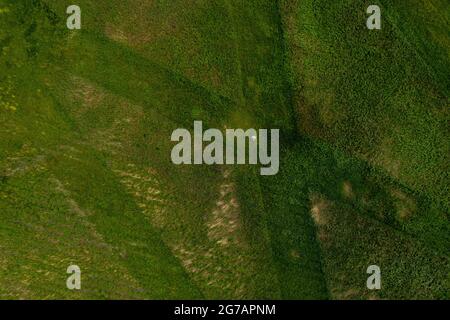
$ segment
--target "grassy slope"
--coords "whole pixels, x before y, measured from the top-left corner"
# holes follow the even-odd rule
[[[258,218],[262,211],[247,210],[243,205],[238,223],[242,225],[244,239],[235,239],[242,248],[234,252],[229,248],[222,248],[216,244],[211,243],[211,239],[206,239],[202,218],[209,215],[216,193],[210,191],[220,187],[218,169],[214,171],[194,168],[175,170],[167,159],[170,150],[167,142],[171,130],[176,126],[191,126],[193,119],[201,118],[209,126],[236,126],[236,120],[241,125],[241,118],[235,117],[238,113],[236,105],[230,99],[211,94],[209,90],[180,74],[169,72],[155,64],[147,61],[123,47],[97,34],[87,35],[90,42],[100,44],[105,47],[86,52],[87,56],[91,53],[97,57],[87,57],[86,61],[103,61],[109,66],[117,64],[118,68],[110,69],[109,73],[101,72],[106,68],[89,63],[80,68],[80,64],[76,64],[77,73],[101,85],[116,94],[134,99],[135,103],[145,105],[144,112],[150,116],[166,116],[174,123],[161,130],[161,122],[149,119],[147,132],[149,137],[157,135],[152,144],[135,149],[136,155],[142,161],[141,165],[157,164],[157,170],[161,172],[172,193],[171,206],[168,215],[174,215],[163,231],[166,241],[169,242],[180,258],[186,262],[197,280],[210,297],[277,297],[276,279],[271,274],[271,264],[266,264],[271,258],[267,245],[265,226]],[[193,185],[211,186],[202,192],[194,189],[187,194],[186,186]],[[247,126],[257,121],[249,114]],[[198,256],[209,255],[213,251],[214,257],[203,259]],[[128,79],[129,87],[124,87],[123,78]],[[180,217],[187,226],[178,226]],[[181,243],[187,243],[188,248],[180,248]],[[155,154],[154,147],[163,149]],[[248,190],[254,189],[254,185],[248,184]],[[252,214],[254,223],[247,221]],[[139,71],[131,71],[139,65]],[[223,209],[234,202],[224,204]],[[172,97],[174,89],[178,95]],[[128,66],[123,65],[124,61],[128,61]],[[79,47],[87,47],[87,42]],[[188,240],[185,233],[188,229]],[[153,74],[150,79],[147,74]],[[248,231],[246,226],[252,226]],[[95,68],[100,71],[94,73]]]
[[[283,158],[284,167],[273,183],[266,183],[268,207],[276,212],[272,223],[279,226],[280,238],[279,248],[284,248],[283,263],[285,281],[292,285],[291,292],[304,297],[327,297],[338,299],[388,298],[393,299],[418,298],[443,298],[448,296],[448,271],[450,267],[447,250],[448,237],[444,232],[440,234],[430,233],[427,238],[420,239],[402,226],[402,221],[394,214],[417,209],[438,220],[440,228],[446,228],[445,216],[424,199],[415,199],[400,185],[388,179],[379,180],[384,175],[360,160],[351,158],[323,143],[304,138],[300,143],[285,150]],[[383,270],[383,290],[375,292],[365,289],[366,269],[370,264],[378,264]],[[293,267],[301,271],[297,273],[292,272]],[[307,232],[312,227],[315,232]]]
[[[297,100],[302,132],[325,140],[384,169],[391,175],[418,193],[431,198],[448,211],[448,132],[446,128],[448,116],[449,74],[448,54],[449,50],[448,33],[449,26],[448,5],[445,1],[435,1],[433,5],[423,1],[415,1],[411,3],[381,1],[383,25],[382,30],[369,32],[365,26],[367,2],[361,4],[350,0],[336,3],[305,1],[285,2],[286,26],[289,35],[294,78],[299,96]]]
[[[258,127],[268,123],[272,126],[282,127],[288,132],[292,130],[289,119],[289,113],[287,95],[287,87],[284,79],[280,27],[279,22],[273,25],[271,21],[279,21],[277,7],[272,4],[258,5],[254,8],[239,2],[228,3],[229,12],[234,23],[234,30],[228,31],[236,33],[236,28],[240,33],[230,35],[235,40],[236,54],[235,60],[239,61],[239,69],[237,73],[229,72],[228,76],[235,74],[242,79],[237,82],[242,83],[242,97],[230,98],[237,101],[229,106],[227,112],[224,105],[221,110],[226,115],[218,117],[217,110],[210,114],[214,116],[209,117],[204,104],[194,102],[186,107],[185,99],[179,99],[183,104],[179,111],[184,113],[186,121],[192,123],[192,119],[200,117],[215,126],[221,126],[225,124],[230,127],[236,126],[241,127],[254,126]],[[258,183],[253,176],[253,172],[241,169],[238,174],[239,189],[238,196],[241,200],[242,216],[242,222],[248,238],[253,244],[253,248],[260,252],[267,251],[258,255],[265,257],[270,252],[259,235],[266,235],[262,206],[254,190],[259,190]],[[152,57],[152,52],[161,45],[158,41],[147,44],[141,47],[122,38],[122,42],[137,48],[143,56]],[[113,90],[121,90],[125,94],[136,97],[145,93],[148,98],[148,90],[143,89],[139,92],[130,94],[130,89],[124,90],[122,83],[118,83]],[[203,69],[196,69],[186,74],[192,81],[199,78],[198,74],[191,75],[194,71],[202,76]],[[280,256],[279,251],[285,251],[284,247],[278,244],[271,247],[275,255]],[[185,39],[172,34],[172,41],[179,41],[179,46],[185,46]],[[103,75],[103,85],[114,80],[112,73]],[[270,225],[270,234],[278,241],[279,228],[274,228]],[[302,297],[301,292],[297,289],[283,296]],[[223,56],[220,46],[216,52],[216,47],[212,46],[208,49],[214,52],[216,56]],[[282,267],[283,263],[281,259],[278,264],[280,276],[285,274],[286,270]],[[302,268],[294,267],[293,271],[297,276],[302,272]],[[222,41],[229,41],[226,32],[222,31]],[[207,88],[213,86],[205,79],[203,84]],[[287,286],[287,282],[283,281],[281,286],[283,292]],[[262,264],[266,265],[271,259],[269,255]],[[189,25],[199,25],[198,21],[194,19]],[[215,37],[204,33],[202,38]],[[93,65],[88,65],[85,70],[92,70]],[[277,211],[272,211],[274,219],[277,215]],[[184,52],[178,60],[183,61]],[[127,72],[122,77],[130,78]],[[264,278],[269,274],[260,273]],[[259,53],[252,49],[258,47]],[[146,64],[141,61],[140,68]],[[187,107],[193,107],[189,113]],[[220,118],[220,123],[213,122]],[[202,17],[202,22],[208,18]],[[230,56],[230,51],[224,53]],[[224,16],[229,13],[223,11]],[[100,60],[95,58],[90,61]],[[173,102],[178,105],[178,100]],[[110,60],[107,64],[112,65]],[[166,61],[169,66],[174,67]],[[192,64],[187,65],[192,68]],[[137,87],[135,83],[132,87]],[[172,234],[172,238],[177,236]]]
[[[8,59],[2,63],[3,75],[10,76],[14,85],[16,110],[2,110],[2,171],[3,175],[1,192],[2,196],[2,278],[8,285],[2,286],[1,297],[6,298],[67,298],[72,297],[95,298],[137,298],[202,297],[201,293],[191,284],[185,271],[160,239],[158,232],[147,223],[135,204],[105,165],[106,158],[96,150],[77,142],[81,140],[73,122],[61,108],[54,96],[56,87],[54,83],[61,71],[61,55],[63,34],[54,26],[59,22],[45,6],[25,1],[7,7],[11,10],[2,21],[7,25],[1,30],[8,30],[6,49],[8,53]],[[79,264],[83,269],[84,290],[79,292],[68,291],[65,287],[65,269],[72,263]],[[24,32],[29,34],[29,38],[22,39]]]
[[[181,262],[195,285],[176,276],[177,266],[169,267],[175,271],[158,281],[150,276],[156,271],[145,267],[149,263],[139,259],[139,251],[135,252],[128,246],[119,251],[134,263],[125,266],[141,286],[154,288],[154,295],[143,293],[147,297],[173,296],[196,297],[196,284],[207,297],[278,297],[278,283],[270,263],[271,257],[265,225],[258,217],[261,213],[243,205],[236,218],[236,212],[227,212],[228,206],[234,206],[236,195],[234,190],[223,191],[223,187],[234,184],[233,180],[223,181],[225,173],[215,168],[173,168],[167,158],[170,150],[169,137],[174,127],[191,126],[193,119],[201,117],[209,126],[231,125],[239,120],[236,105],[244,101],[233,102],[230,98],[216,94],[181,73],[173,72],[162,65],[146,59],[144,53],[138,54],[112,38],[100,27],[101,23],[77,35],[62,33],[59,45],[61,56],[51,57],[52,67],[38,77],[36,82],[45,84],[44,95],[52,104],[47,109],[58,113],[54,120],[61,125],[68,126],[67,131],[77,132],[67,136],[67,148],[75,153],[75,162],[67,161],[67,167],[52,166],[52,172],[64,185],[82,210],[90,212],[88,219],[108,243],[118,243],[116,237],[123,238],[124,245],[141,241],[126,241],[127,232],[131,227],[116,225],[116,213],[150,221],[158,228],[162,238],[172,253],[160,252],[161,265],[156,262],[155,269],[168,269],[162,265],[165,260],[174,262],[172,254]],[[221,214],[228,215],[240,230],[216,230],[214,226]],[[59,149],[60,141],[43,138],[44,142],[34,139],[29,143],[41,147],[40,153],[48,153],[50,147]],[[241,172],[249,177],[247,185],[251,190],[257,183],[249,170]],[[41,44],[49,35],[32,31],[37,43]],[[155,200],[149,190],[157,184],[161,198]],[[124,204],[129,201],[140,207],[141,215],[133,213],[133,208]],[[239,248],[225,247],[219,243],[223,238]],[[118,188],[131,195],[118,196],[110,191]],[[179,284],[180,288],[165,287],[169,279]],[[10,122],[13,131],[20,130],[16,118]],[[201,190],[190,188],[191,184],[209,186]],[[94,8],[94,3],[82,3],[82,8]],[[221,205],[216,198],[224,191],[225,196]],[[114,184],[118,177],[110,174],[110,169],[119,176],[120,186]],[[30,137],[20,136],[16,140],[21,143]],[[107,18],[115,13],[104,11],[103,18]],[[103,188],[96,189],[95,184],[102,180]],[[250,115],[248,125],[257,122]],[[27,13],[38,16],[43,10]],[[89,22],[89,10],[83,9],[87,12],[85,23]],[[135,236],[151,234],[143,230]],[[155,206],[156,200],[163,201],[163,205]],[[49,56],[40,57],[45,64]],[[126,118],[132,125],[120,122]],[[23,114],[16,113],[18,119],[23,118]],[[19,73],[18,68],[8,72]],[[157,176],[157,182],[148,173]],[[9,121],[12,113],[5,115]],[[56,133],[48,133],[55,139]],[[252,224],[249,218],[259,223]],[[97,190],[93,194],[87,190]]]
[[[323,263],[330,295],[336,298],[370,297],[368,292],[361,291],[364,267],[369,261],[375,261],[386,266],[390,282],[377,297],[386,298],[427,297],[448,297],[449,281],[448,246],[450,242],[447,204],[448,186],[447,171],[445,165],[448,161],[447,133],[445,127],[445,111],[448,94],[445,90],[448,79],[443,77],[443,70],[448,70],[448,60],[445,56],[448,43],[438,26],[449,21],[441,16],[445,11],[427,10],[421,2],[407,8],[383,7],[383,30],[370,33],[365,27],[365,6],[349,1],[336,3],[304,1],[285,1],[282,6],[283,22],[287,38],[299,125],[302,134],[318,141],[325,141],[335,148],[343,150],[345,154],[318,146],[307,152],[318,161],[309,169],[305,160],[299,153],[299,166],[306,166],[309,173],[324,160],[330,164],[321,168],[317,181],[322,181],[327,185],[320,187],[311,182],[309,190],[323,255]],[[394,17],[402,17],[402,32],[393,26]],[[425,25],[416,21],[424,18],[424,12],[429,13],[431,22]],[[358,213],[359,225],[353,223],[355,209]],[[422,42],[428,37],[430,31],[434,34],[433,41]],[[320,216],[331,216],[328,222],[321,221]],[[386,241],[378,239],[380,233],[386,234]],[[395,241],[399,234],[409,240]],[[411,250],[410,240],[420,250]],[[424,62],[421,56],[435,57]],[[405,280],[406,274],[413,275],[410,280]],[[393,252],[392,247],[402,248]],[[352,159],[349,155],[363,160]],[[362,224],[368,229],[365,233]]]
[[[445,296],[448,240],[448,219],[426,194],[417,193],[361,161],[336,151],[321,143],[306,138],[295,145],[286,142],[280,175],[260,179],[252,168],[241,167],[231,172],[217,168],[191,167],[173,168],[167,156],[170,152],[169,135],[175,127],[190,127],[194,119],[202,119],[209,127],[282,127],[284,137],[294,137],[289,84],[285,76],[285,50],[277,4],[272,1],[193,1],[135,1],[128,5],[107,1],[79,1],[83,11],[83,32],[50,34],[57,28],[40,8],[22,15],[35,17],[40,27],[24,39],[22,35],[32,22],[25,18],[22,24],[6,19],[7,25],[17,28],[7,56],[13,61],[0,65],[13,79],[3,79],[2,83],[9,84],[17,97],[4,94],[2,98],[18,108],[2,112],[2,154],[1,196],[11,199],[0,204],[7,214],[1,234],[5,254],[1,257],[4,267],[0,274],[9,284],[3,288],[2,297],[109,297],[310,298],[413,297],[441,297]],[[364,290],[366,264],[375,260],[382,265],[388,286],[376,297]],[[65,269],[71,260],[85,266],[85,290],[76,294],[65,290]],[[315,207],[332,223],[315,225],[310,213]],[[59,1],[49,1],[54,12],[64,18],[65,5]],[[296,17],[298,10],[282,11],[286,31],[286,19]],[[311,82],[310,77],[293,79],[294,86]],[[14,6],[21,13],[20,3],[31,9],[31,1],[21,1]],[[29,270],[44,273],[44,277],[28,276]],[[46,230],[35,243],[34,230]],[[292,30],[288,30],[287,44],[292,45]],[[320,99],[331,96],[322,87]],[[23,216],[16,218],[16,210],[23,207]],[[313,39],[302,34],[301,41]],[[64,27],[62,19],[54,23]],[[316,71],[324,67],[312,64]],[[316,136],[315,132],[304,130],[309,135]],[[21,283],[14,292],[14,282]]]

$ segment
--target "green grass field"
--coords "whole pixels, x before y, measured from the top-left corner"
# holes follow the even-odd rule
[[[0,299],[450,299],[449,142],[450,6],[445,0],[377,1],[382,10],[382,30],[366,29],[368,1],[282,0],[135,0],[131,1],[77,0],[82,12],[82,30],[66,29],[66,7],[74,3],[58,0],[0,0]],[[209,128],[281,128],[280,171],[276,176],[261,176],[255,166],[175,166],[170,160],[171,134],[176,128],[192,128],[194,120],[201,120]],[[75,263],[82,269],[82,290],[66,289],[67,267]],[[382,269],[382,290],[366,289],[367,267],[375,263]]]

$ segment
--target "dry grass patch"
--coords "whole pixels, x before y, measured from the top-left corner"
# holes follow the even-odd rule
[[[397,210],[397,217],[402,221],[408,220],[414,215],[417,210],[417,204],[415,199],[402,191],[397,189],[392,189],[391,194],[394,199],[394,203]]]
[[[71,80],[73,87],[70,96],[72,101],[76,102],[79,107],[74,113],[77,116],[81,115],[92,109],[94,109],[102,104],[105,97],[105,93],[94,84],[83,78],[73,76]]]
[[[355,195],[353,191],[352,185],[350,181],[344,181],[342,184],[342,192],[345,197],[350,199],[354,198]]]
[[[330,214],[329,216],[328,212],[332,203],[323,196],[318,194],[314,194],[310,196],[311,208],[310,212],[312,217],[314,221],[317,226],[323,226],[328,224],[330,219]]]

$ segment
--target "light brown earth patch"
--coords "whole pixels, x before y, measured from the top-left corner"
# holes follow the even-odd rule
[[[397,210],[397,216],[399,220],[404,221],[408,220],[414,215],[417,210],[417,204],[415,199],[404,192],[398,189],[392,189],[391,194],[394,199],[394,203]]]
[[[105,96],[104,92],[95,85],[87,80],[83,78],[77,77],[72,77],[71,82],[73,86],[73,89],[70,96],[73,101],[76,101],[78,106],[79,106],[74,114],[78,116],[85,113],[89,110],[94,109],[102,104],[104,100]]]
[[[301,258],[301,256],[300,252],[296,249],[291,249],[290,251],[290,255],[293,260],[297,260]]]
[[[343,195],[347,198],[354,198],[355,194],[354,196],[353,188],[351,182],[346,180],[342,184],[342,191]]]
[[[378,146],[377,151],[373,153],[375,156],[373,160],[369,158],[365,159],[376,164],[377,164],[384,168],[392,175],[396,178],[399,178],[400,173],[402,168],[401,167],[401,162],[395,154],[393,150],[395,142],[392,137],[385,137],[382,141],[380,145]]]
[[[314,194],[310,196],[311,209],[309,210],[314,221],[317,226],[323,226],[327,224],[328,224],[330,216],[329,217],[328,211],[330,210],[331,202],[324,197],[324,196],[318,194]]]
[[[165,193],[161,184],[160,180],[157,175],[157,171],[151,168],[144,169],[140,168],[130,162],[125,167],[121,168],[116,164],[113,170],[120,178],[120,180],[127,190],[133,197],[143,213],[155,227],[164,228],[170,223],[169,216],[167,212],[168,206]]]
[[[24,144],[15,154],[6,158],[2,167],[2,175],[7,177],[12,176],[24,175],[32,171],[34,172],[38,172],[46,169],[46,155],[41,151],[29,144]]]
[[[242,243],[238,236],[241,232],[240,209],[236,195],[235,186],[230,177],[231,173],[229,169],[225,169],[223,173],[224,182],[220,185],[219,194],[219,198],[216,203],[216,208],[214,208],[206,223],[208,228],[208,236],[211,240],[216,242],[219,246],[235,246]]]

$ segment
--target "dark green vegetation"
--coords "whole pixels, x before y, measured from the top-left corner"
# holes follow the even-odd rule
[[[65,1],[0,0],[0,298],[291,298],[296,299],[449,298],[450,265],[449,258],[450,237],[448,172],[449,22],[449,6],[444,0],[397,2],[380,1],[383,18],[382,31],[368,31],[365,26],[367,4],[356,1],[268,0],[248,1],[172,0],[103,1],[77,0],[82,10],[82,31],[70,31],[65,28]],[[174,166],[170,161],[170,134],[178,127],[190,127],[196,118],[213,128],[282,128],[281,172],[273,177],[260,177],[253,167]],[[66,268],[73,263],[82,268],[82,291],[66,290]],[[366,290],[366,268],[373,263],[382,268],[382,291]]]

